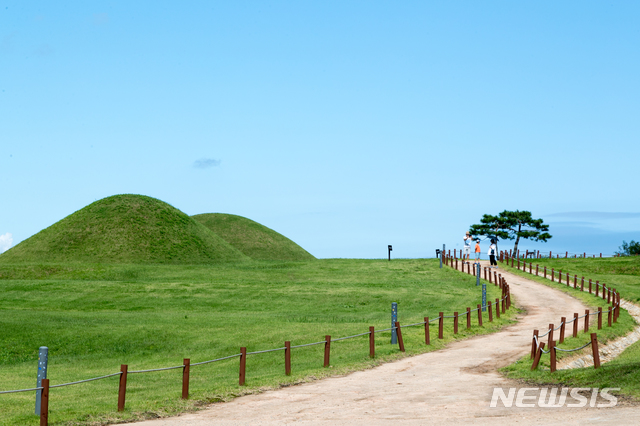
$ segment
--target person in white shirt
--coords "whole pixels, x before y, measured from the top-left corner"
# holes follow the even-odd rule
[[[497,270],[497,263],[496,259],[497,251],[497,247],[495,243],[492,243],[489,248],[487,254],[489,255],[491,267],[495,267]]]
[[[470,256],[470,250],[472,239],[472,237],[469,232],[466,232],[466,234],[463,240],[464,242],[464,250],[462,258],[463,264],[465,260],[469,260]]]

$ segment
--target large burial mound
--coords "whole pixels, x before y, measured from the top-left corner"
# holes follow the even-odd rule
[[[213,213],[191,216],[196,220],[201,223],[245,255],[257,260],[307,260],[316,258],[294,242],[275,231],[254,221],[237,215]]]
[[[88,262],[111,263],[175,263],[190,264],[213,263],[246,260],[246,256],[199,222],[165,202],[146,196],[126,194],[108,197],[93,203],[72,214],[17,245],[0,256],[0,262],[6,263],[27,262]]]

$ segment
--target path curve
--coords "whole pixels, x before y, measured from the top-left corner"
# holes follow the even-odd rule
[[[201,411],[176,417],[133,423],[148,426],[278,425],[291,423],[321,425],[376,425],[396,421],[403,425],[448,424],[468,423],[497,425],[526,424],[640,424],[640,407],[632,406],[609,408],[503,408],[489,408],[494,387],[510,388],[523,386],[500,375],[496,370],[513,362],[530,351],[532,329],[542,329],[562,316],[584,311],[585,307],[580,301],[562,292],[499,269],[510,285],[514,303],[525,310],[526,314],[520,315],[517,323],[493,334],[475,337],[451,343],[444,349],[403,359],[363,371],[257,394],[239,397],[229,402],[213,404]]]

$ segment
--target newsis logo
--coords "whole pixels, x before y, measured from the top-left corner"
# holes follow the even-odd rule
[[[548,408],[558,408],[562,407],[575,408],[579,408],[587,406],[601,408],[613,407],[617,405],[617,398],[608,392],[619,391],[620,388],[575,388],[506,388],[506,393],[504,388],[494,388],[490,408],[497,408],[499,401],[504,407],[509,408],[513,406],[520,408],[531,408],[535,407]]]

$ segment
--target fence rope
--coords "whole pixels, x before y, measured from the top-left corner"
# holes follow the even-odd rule
[[[122,372],[118,372],[116,373],[115,373],[99,377],[84,380],[73,382],[63,384],[55,385],[50,386],[50,389],[60,387],[72,385],[98,380],[104,379],[109,377],[118,376],[122,374]]]
[[[575,351],[580,350],[588,346],[592,342],[587,342],[586,344],[578,348],[570,349],[563,349],[556,347],[556,351],[557,350],[565,352],[571,352]]]
[[[265,350],[259,351],[247,352],[246,355],[254,354],[258,354],[272,352],[283,350],[287,349],[285,348],[287,347],[280,347],[282,348],[277,348]]]
[[[334,341],[337,341],[349,339],[365,335],[370,335],[370,332],[366,332],[364,333],[357,334],[355,335],[349,336],[333,339],[331,339],[332,343]]]
[[[181,368],[185,367],[184,365],[180,365],[180,366],[169,367],[153,369],[144,370],[128,371],[128,374],[132,374],[145,373],[152,372],[169,370]]]
[[[243,355],[239,353],[240,354],[236,354],[224,357],[206,361],[195,363],[191,363],[190,366],[201,365],[211,363],[228,359],[236,357]]]
[[[36,387],[38,388],[23,389],[19,390],[1,391],[0,390],[0,394],[18,393],[21,392],[35,391],[45,389],[42,387]]]

